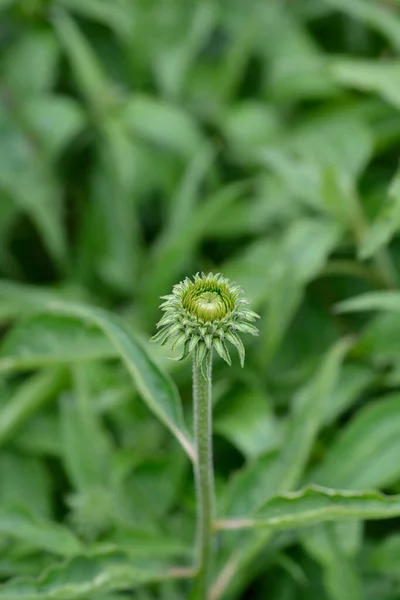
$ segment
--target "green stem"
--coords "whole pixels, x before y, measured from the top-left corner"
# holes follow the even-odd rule
[[[214,513],[214,481],[212,455],[212,398],[211,389],[212,357],[210,351],[204,361],[202,370],[197,359],[197,350],[193,362],[193,390],[194,412],[194,423],[197,457],[197,461],[195,465],[195,473],[197,497],[197,539],[196,543],[197,557],[197,572],[190,600],[207,600],[212,552],[212,528]]]

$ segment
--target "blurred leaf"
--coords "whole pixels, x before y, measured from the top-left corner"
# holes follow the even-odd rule
[[[58,9],[53,18],[54,26],[70,62],[81,92],[88,102],[97,119],[108,109],[112,96],[110,86],[102,67],[90,45],[77,26],[72,18],[68,16],[66,12]]]
[[[152,52],[154,56],[152,65],[161,88],[170,97],[176,97],[181,94],[190,69],[196,64],[197,57],[207,42],[217,24],[218,7],[215,2],[207,0],[200,3],[194,3],[189,10],[174,10],[175,24],[178,35],[169,36],[168,44],[163,43],[162,35],[159,49],[153,42]],[[165,32],[165,20],[160,19],[161,23],[161,31]],[[185,23],[179,23],[180,19],[188,21]]]
[[[282,429],[271,409],[269,399],[254,390],[235,394],[231,399],[223,412],[219,411],[214,419],[213,430],[229,439],[248,459],[255,458],[264,453],[275,449],[280,445],[282,438]]]
[[[396,312],[400,312],[400,292],[394,291],[380,291],[376,292],[371,292],[340,302],[336,307],[338,312],[356,312],[380,310],[383,311]]]
[[[39,231],[50,254],[60,265],[64,264],[66,259],[66,238],[63,220],[61,190],[58,182],[50,167],[42,142],[23,115],[23,106],[14,102],[12,95],[7,106],[0,105],[0,134],[5,143],[0,148],[0,190],[12,199],[18,208],[26,213]]]
[[[349,348],[349,340],[340,340],[326,355],[313,377],[295,397],[292,411],[284,433],[284,444],[278,452],[259,457],[256,461],[251,462],[232,479],[225,492],[222,505],[225,512],[234,515],[243,514],[255,509],[267,496],[272,496],[276,493],[289,490],[296,486],[306,465],[313,444],[323,421],[326,404],[334,390],[339,376],[343,359]]]
[[[96,360],[116,357],[117,351],[104,335],[94,325],[84,324],[79,318],[52,314],[31,316],[20,321],[4,339],[0,347],[0,370],[21,370],[56,364]]]
[[[65,382],[65,373],[61,370],[44,371],[32,376],[25,382],[21,384],[5,405],[0,405],[0,446],[4,444],[30,417],[36,413],[59,393]]]
[[[13,45],[9,49],[2,60],[2,75],[6,84],[12,93],[19,93],[24,100],[25,95],[31,96],[35,94],[48,92],[55,84],[60,53],[57,40],[51,31],[38,28],[27,32]]]
[[[38,459],[28,455],[9,451],[2,449],[0,456],[0,479],[2,483],[0,490],[0,506],[5,512],[22,511],[26,513],[48,519],[51,518],[51,482],[48,469],[46,465]]]
[[[114,29],[115,32],[125,37],[131,33],[133,22],[132,24],[133,11],[128,0],[114,0],[111,2],[107,0],[85,0],[85,3],[78,0],[58,0],[58,4],[69,10],[73,11],[83,16],[97,21]]]
[[[400,74],[400,63],[396,60],[380,60],[379,62],[360,59],[343,58],[334,60],[331,66],[332,71],[337,81],[350,87],[363,91],[376,93],[396,108],[400,108],[400,94],[399,90]]]
[[[377,543],[373,548],[369,561],[369,565],[375,570],[385,574],[396,577],[398,576],[398,559],[400,551],[400,535],[397,533],[393,533],[383,540]]]
[[[53,300],[76,299],[82,300],[82,295],[72,290],[64,289],[54,289],[44,286],[26,285],[6,279],[0,279],[0,305],[4,312],[3,318],[7,321],[18,316],[24,311],[36,306]]]
[[[375,220],[368,229],[366,235],[363,240],[359,251],[359,255],[362,260],[367,259],[376,254],[379,250],[390,242],[392,238],[400,229],[400,173],[398,172],[392,182],[389,191],[389,197],[382,205]]]
[[[256,306],[260,304],[274,294],[275,286],[285,278],[290,278],[300,286],[313,279],[322,267],[331,251],[336,245],[340,234],[340,230],[335,223],[318,219],[304,219],[295,221],[278,243],[270,238],[262,239],[247,246],[238,258],[229,261],[224,267],[224,273],[233,280],[239,281]],[[264,274],[260,279],[260,272]]]
[[[47,151],[49,156],[54,160],[83,128],[85,124],[85,116],[80,106],[72,99],[60,96],[42,96],[38,98],[33,98],[25,103],[23,109],[26,117],[39,136]]]
[[[0,535],[10,538],[24,541],[33,548],[40,549],[63,556],[71,556],[79,554],[82,550],[79,540],[68,530],[57,524],[19,512],[0,509]]]
[[[362,598],[361,580],[353,559],[360,548],[362,540],[362,524],[358,521],[337,521],[335,522],[312,526],[306,529],[302,536],[302,542],[308,552],[323,567],[325,585],[332,599],[339,600],[346,598]]]
[[[397,480],[400,472],[400,468],[396,458],[399,451],[400,443],[398,436],[400,398],[399,394],[391,394],[378,400],[359,411],[356,416],[340,433],[329,449],[321,465],[316,468],[312,475],[312,480],[320,484],[349,489],[361,489],[371,487],[384,487]]]
[[[349,410],[360,397],[374,382],[376,375],[372,369],[362,364],[348,364],[343,367],[341,375],[333,392],[330,399],[325,408],[325,413],[324,422],[327,424],[333,423],[340,415]]]
[[[77,558],[70,562],[50,570],[39,579],[35,580],[21,580],[0,586],[0,600],[75,600],[92,597],[101,593],[137,588],[139,586],[175,578],[184,578],[189,576],[187,570],[143,562],[137,563],[120,555],[113,555],[95,558]]]
[[[178,107],[148,96],[136,94],[133,98],[129,100],[124,109],[125,123],[132,135],[139,137],[151,143],[176,153],[183,158],[193,157],[204,144],[203,138],[195,120],[186,112]]]
[[[373,2],[365,2],[361,0],[323,0],[336,9],[340,9],[353,17],[358,18],[362,20],[371,27],[386,36],[396,50],[400,52],[400,21],[398,12],[394,6],[382,4],[377,4]]]
[[[285,491],[291,489],[298,483],[307,461],[314,441],[323,422],[324,413],[326,404],[336,386],[344,358],[350,347],[351,343],[347,338],[336,343],[326,355],[311,381],[298,394],[294,400],[293,410],[286,435],[287,440],[274,467],[274,476],[277,491]]]
[[[99,309],[59,302],[55,301],[45,307],[50,314],[65,315],[73,318],[77,318],[102,330],[114,346],[135,382],[142,397],[148,406],[156,415],[172,432],[190,457],[194,459],[194,450],[184,422],[182,410],[178,393],[172,381],[156,365],[147,353],[143,345],[124,324],[109,313]]]
[[[338,519],[342,520],[346,518],[355,519],[381,519],[399,516],[400,512],[400,501],[398,496],[386,496],[377,492],[348,492],[315,486],[296,492],[271,498],[263,505],[259,507],[255,513],[247,518],[217,521],[217,528],[227,530],[232,529],[264,527],[273,530],[300,527],[305,525]]]

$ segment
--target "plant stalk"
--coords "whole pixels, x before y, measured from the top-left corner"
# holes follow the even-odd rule
[[[212,549],[212,526],[214,518],[214,480],[212,456],[212,395],[211,391],[212,359],[211,351],[205,359],[202,370],[197,359],[197,348],[193,360],[193,391],[194,413],[194,424],[197,458],[195,466],[195,474],[197,498],[197,538],[196,542],[197,562],[197,572],[190,600],[206,600],[208,595]]]

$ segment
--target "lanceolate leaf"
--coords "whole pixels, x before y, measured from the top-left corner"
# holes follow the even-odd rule
[[[31,516],[32,515],[0,509],[0,538],[4,537],[23,541],[35,549],[45,550],[63,556],[71,556],[76,555],[82,552],[82,547],[78,539],[67,529],[50,521]]]
[[[129,328],[120,320],[109,313],[100,309],[54,301],[46,306],[47,312],[62,315],[66,315],[80,319],[83,323],[95,325],[107,336],[117,351],[132,377],[143,399],[149,407],[156,415],[172,432],[190,457],[194,460],[194,449],[185,424],[178,391],[170,378],[157,367],[142,344]]]
[[[338,519],[382,519],[400,516],[400,496],[386,496],[377,492],[358,492],[335,490],[314,486],[298,492],[289,493],[269,499],[251,518],[224,520],[217,522],[217,529],[233,529],[266,528],[271,531],[294,528],[316,523]]]
[[[0,586],[0,600],[79,600],[87,598],[98,598],[99,594],[122,590],[131,590],[141,585],[175,579],[191,577],[190,569],[167,567],[163,565],[133,562],[122,555],[88,558],[77,558],[66,564],[48,571],[44,576],[37,580],[22,579]]]
[[[394,291],[381,291],[377,292],[372,292],[351,298],[338,304],[337,309],[338,312],[358,312],[378,310],[392,312],[400,312],[400,292]]]

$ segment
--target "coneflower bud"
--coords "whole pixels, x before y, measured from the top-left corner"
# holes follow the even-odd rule
[[[200,367],[207,355],[214,347],[219,355],[231,366],[231,359],[225,342],[231,342],[238,350],[241,365],[244,365],[245,351],[238,333],[247,333],[258,336],[258,330],[252,323],[260,316],[248,308],[250,302],[244,297],[241,288],[219,274],[206,274],[202,273],[194,276],[193,280],[188,278],[173,287],[172,294],[161,297],[165,300],[160,306],[165,313],[157,325],[159,332],[151,339],[164,344],[168,341],[172,342],[173,349],[177,346],[183,344],[183,351],[179,360],[186,358],[195,348]]]

